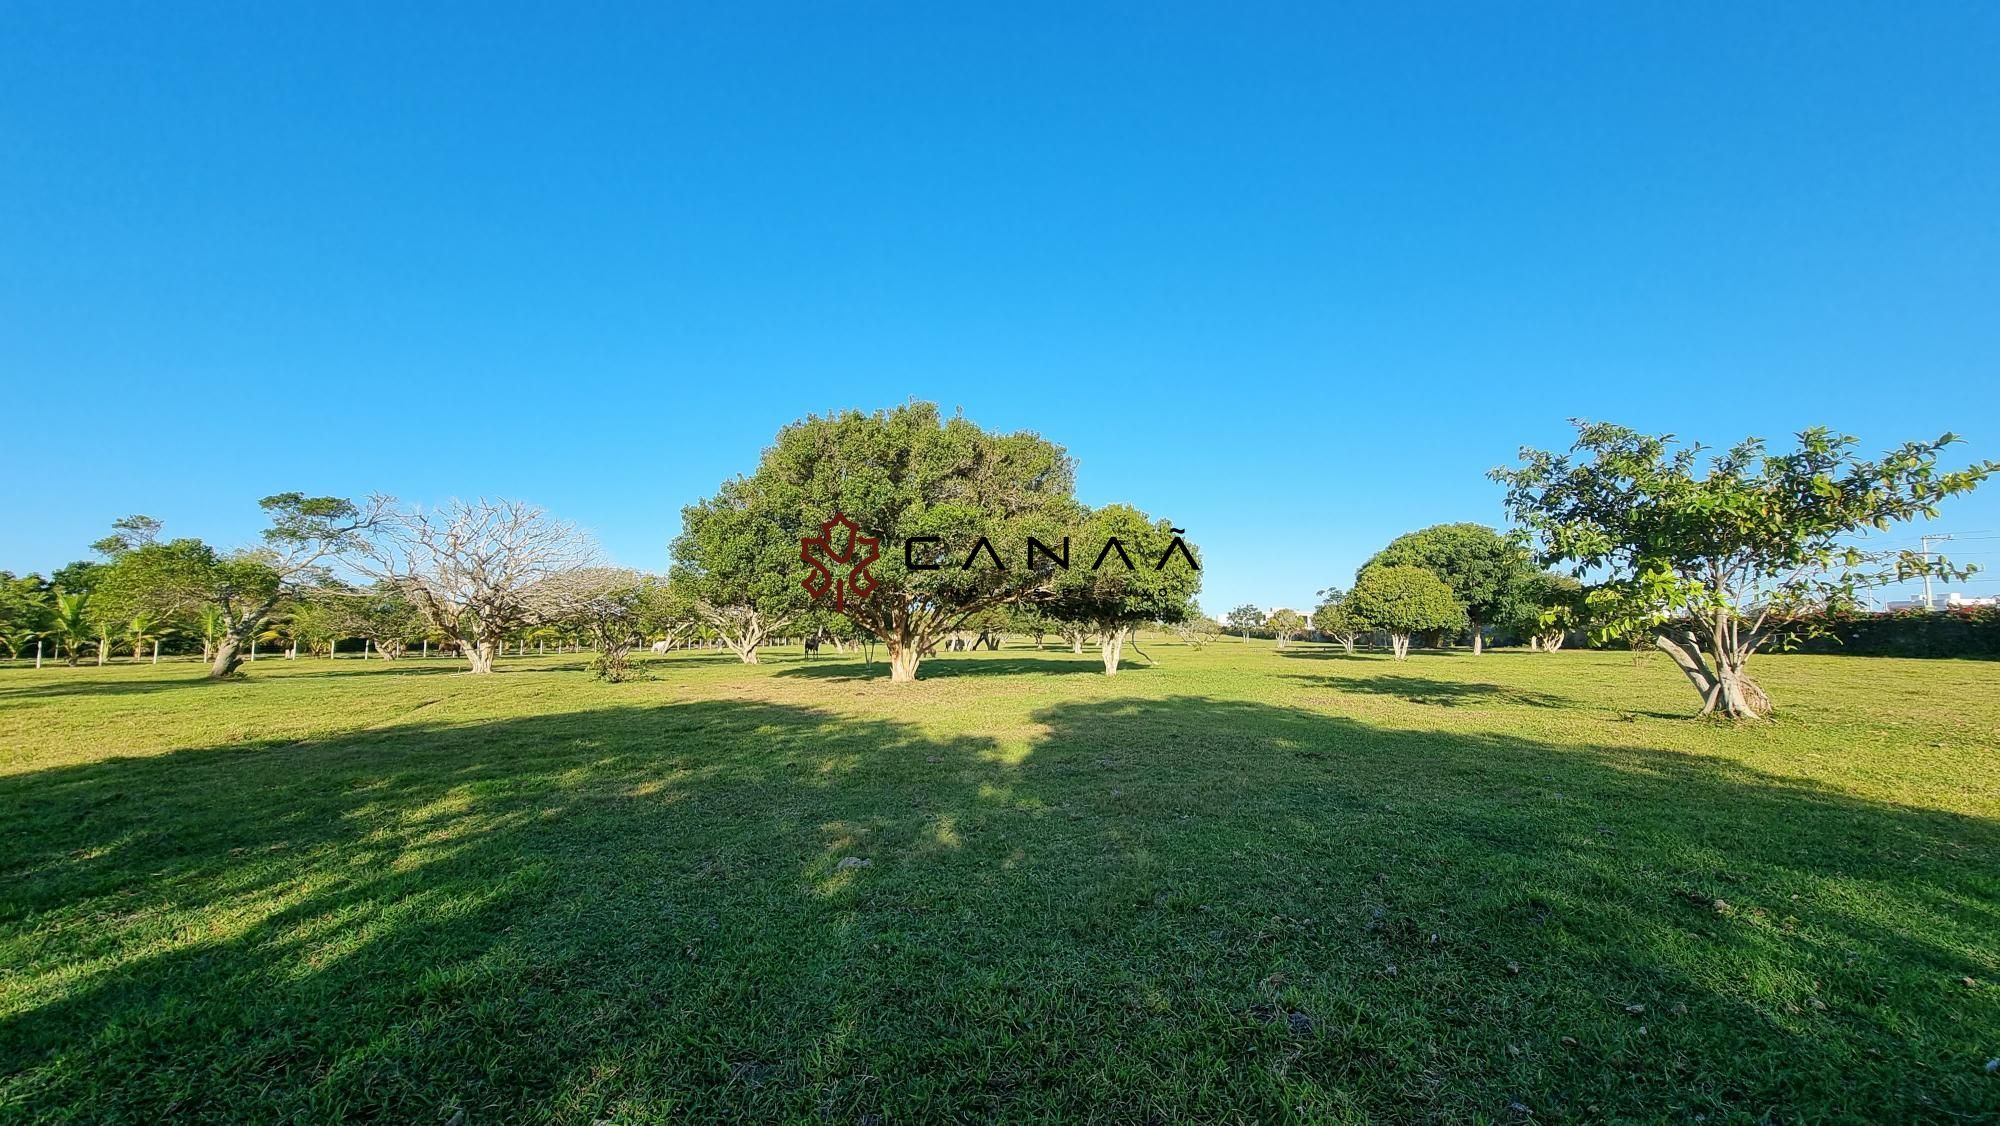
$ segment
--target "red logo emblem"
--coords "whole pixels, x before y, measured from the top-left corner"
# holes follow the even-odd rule
[[[867,569],[879,558],[880,538],[864,536],[858,526],[841,512],[837,512],[823,524],[819,536],[802,538],[800,558],[814,570],[802,580],[803,586],[816,601],[831,592],[834,596],[836,609],[844,609],[846,598],[867,599],[877,587],[877,581]],[[836,576],[827,562],[851,566],[846,576]],[[837,543],[836,528],[845,528],[845,540]],[[819,548],[820,557],[815,557],[814,546]]]

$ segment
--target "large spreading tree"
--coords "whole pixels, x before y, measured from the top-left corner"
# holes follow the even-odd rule
[[[1532,590],[1535,573],[1527,549],[1488,527],[1474,523],[1440,524],[1399,536],[1363,565],[1363,570],[1377,566],[1415,566],[1431,571],[1450,587],[1455,598],[1464,606],[1474,656],[1482,653],[1484,627],[1513,617]]]
[[[801,540],[816,541],[804,554],[819,564],[809,572],[823,580],[819,605],[832,607],[885,644],[893,681],[915,680],[921,659],[945,638],[985,612],[1047,589],[1057,568],[1047,555],[1027,556],[1029,538],[1056,549],[1077,525],[1072,465],[1062,449],[1032,433],[992,434],[962,417],[942,417],[934,404],[916,402],[885,411],[812,416],[782,429],[752,476],[725,486],[724,495],[695,507],[700,511],[739,510],[757,522],[757,537],[782,531],[790,564],[775,572],[805,596]],[[760,577],[773,569],[777,549],[694,553],[682,547],[688,532],[676,543],[677,579],[714,584],[710,590],[755,594]],[[827,526],[838,513],[851,524]],[[879,540],[872,548],[857,537]]]
[[[471,502],[454,500],[437,509],[411,507],[385,515],[369,545],[365,571],[400,594],[416,610],[428,627],[457,640],[473,674],[490,674],[503,639],[524,628],[540,624],[533,588],[592,566],[598,556],[594,542],[577,527],[525,502],[481,499]]]
[[[1800,433],[1795,450],[1777,455],[1753,437],[1722,453],[1611,424],[1577,422],[1578,437],[1566,455],[1524,448],[1520,467],[1495,469],[1491,476],[1508,486],[1508,509],[1536,538],[1546,564],[1568,564],[1589,583],[1585,602],[1599,637],[1646,635],[1673,660],[1702,699],[1701,711],[1736,718],[1758,717],[1771,710],[1768,695],[1746,670],[1751,656],[1770,643],[1819,631],[1825,612],[1853,606],[1862,588],[1922,573],[1963,575],[1943,559],[1869,546],[1866,535],[1918,517],[1935,518],[1941,500],[1973,489],[2000,467],[1988,460],[1952,472],[1939,468],[1939,455],[1956,437],[1907,443],[1873,461],[1856,455],[1857,439],[1819,427]]]

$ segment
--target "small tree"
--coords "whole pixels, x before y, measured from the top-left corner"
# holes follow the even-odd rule
[[[669,649],[681,644],[691,644],[702,632],[704,627],[690,600],[670,577],[662,580],[651,580],[643,585],[640,593],[638,627],[643,638],[656,644],[664,640]]]
[[[124,635],[134,660],[143,660],[146,656],[146,647],[150,644],[155,645],[175,632],[164,620],[157,615],[142,609],[134,614],[125,624]]]
[[[1055,632],[1070,649],[1073,654],[1081,655],[1085,646],[1095,638],[1095,634],[1091,626],[1085,621],[1056,619]]]
[[[1042,607],[1032,603],[1019,603],[1006,608],[1006,627],[1008,631],[1031,639],[1035,648],[1040,651],[1047,635],[1058,632],[1058,624]]]
[[[1353,656],[1357,638],[1369,628],[1358,619],[1347,604],[1347,594],[1338,587],[1330,587],[1319,592],[1322,600],[1312,615],[1312,628],[1341,645],[1346,655]]]
[[[411,640],[424,634],[427,624],[422,614],[395,584],[378,581],[371,586],[354,592],[345,603],[344,625],[346,634],[364,638],[383,659],[394,660],[402,656]]]
[[[18,578],[10,572],[0,571],[0,645],[7,647],[10,657],[18,658],[41,634],[47,625],[50,609],[50,591],[37,573]]]
[[[1265,614],[1253,604],[1243,604],[1230,611],[1225,619],[1231,628],[1239,630],[1247,641],[1250,636],[1250,631],[1265,625]]]
[[[205,664],[213,659],[215,647],[224,633],[225,625],[221,609],[213,604],[205,604],[196,609],[194,619],[196,632],[203,644],[202,660]]]
[[[90,643],[95,630],[87,592],[68,593],[58,586],[54,591],[47,632],[68,665],[73,667],[79,664],[84,646]]]
[[[1933,518],[1942,499],[1972,490],[2000,466],[1987,460],[1954,472],[1939,471],[1938,456],[1956,437],[1906,444],[1874,461],[1856,456],[1857,439],[1820,428],[1803,431],[1790,454],[1769,454],[1762,439],[1747,439],[1723,454],[1610,424],[1577,422],[1578,437],[1567,455],[1523,448],[1521,466],[1492,472],[1508,488],[1508,510],[1536,536],[1545,562],[1571,564],[1579,577],[1600,577],[1585,595],[1600,638],[1647,635],[1670,656],[1702,699],[1701,713],[1749,719],[1769,712],[1770,699],[1746,668],[1762,646],[1823,631],[1824,611],[1854,604],[1862,588],[1922,573],[1962,576],[1966,571],[1910,551],[1867,550],[1856,537],[1919,517]]]
[[[338,639],[349,635],[346,628],[347,616],[344,600],[348,589],[343,586],[335,589],[316,588],[301,593],[288,607],[286,627],[295,651],[298,644],[303,643],[310,657],[330,656]]]
[[[1180,621],[1190,610],[1201,576],[1191,547],[1184,558],[1173,554],[1173,543],[1181,533],[1167,521],[1154,522],[1138,510],[1126,505],[1110,505],[1091,513],[1084,525],[1084,543],[1103,545],[1093,567],[1075,566],[1055,577],[1045,608],[1060,621],[1079,623],[1098,637],[1106,675],[1116,675],[1123,650],[1140,624]]]
[[[1357,621],[1389,634],[1394,658],[1399,661],[1407,659],[1411,635],[1428,631],[1457,629],[1465,624],[1465,611],[1448,586],[1431,571],[1417,566],[1366,566],[1358,576],[1355,586],[1343,603]]]
[[[655,581],[627,568],[592,567],[549,578],[531,588],[527,595],[537,620],[587,634],[592,639],[594,652],[590,666],[594,675],[613,684],[631,677],[629,652],[640,639],[648,592]]]
[[[1582,585],[1575,577],[1555,572],[1542,572],[1535,576],[1511,611],[1510,619],[1505,623],[1527,640],[1532,651],[1554,652],[1561,649],[1570,633],[1582,628],[1586,620]]]
[[[1183,643],[1198,650],[1203,648],[1221,632],[1220,624],[1211,617],[1201,612],[1198,606],[1190,605],[1179,621],[1166,623],[1169,630]]]
[[[672,544],[674,585],[678,594],[744,664],[757,664],[759,647],[804,615],[811,603],[797,576],[801,536],[782,508],[750,479],[738,478],[725,483],[716,496],[682,509],[683,531]]]
[[[1265,626],[1273,631],[1279,649],[1285,648],[1288,642],[1307,628],[1306,618],[1297,611],[1287,608],[1276,608],[1266,617]]]

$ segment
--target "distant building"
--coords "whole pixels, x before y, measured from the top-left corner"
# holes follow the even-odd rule
[[[1949,609],[2000,606],[2000,596],[1975,597],[1956,592],[1951,592],[1944,595],[1936,609]],[[1920,600],[1900,600],[1887,602],[1886,606],[1887,610],[1893,612],[1899,611],[1924,610],[1927,606]]]

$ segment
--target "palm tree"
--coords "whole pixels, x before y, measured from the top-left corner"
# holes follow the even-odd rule
[[[67,664],[73,667],[79,664],[83,646],[91,641],[94,632],[88,605],[89,597],[88,592],[67,593],[56,587],[48,634],[55,641]]]
[[[130,645],[135,660],[145,659],[144,649],[147,644],[161,641],[174,632],[161,619],[147,611],[139,611],[126,626],[126,638]]]
[[[0,631],[0,646],[5,646],[8,651],[9,659],[19,659],[24,648],[38,636],[35,631],[23,628],[12,631]]]
[[[226,621],[222,611],[217,605],[209,604],[201,607],[196,617],[196,626],[202,640],[204,662],[211,662],[214,647],[226,631]]]

